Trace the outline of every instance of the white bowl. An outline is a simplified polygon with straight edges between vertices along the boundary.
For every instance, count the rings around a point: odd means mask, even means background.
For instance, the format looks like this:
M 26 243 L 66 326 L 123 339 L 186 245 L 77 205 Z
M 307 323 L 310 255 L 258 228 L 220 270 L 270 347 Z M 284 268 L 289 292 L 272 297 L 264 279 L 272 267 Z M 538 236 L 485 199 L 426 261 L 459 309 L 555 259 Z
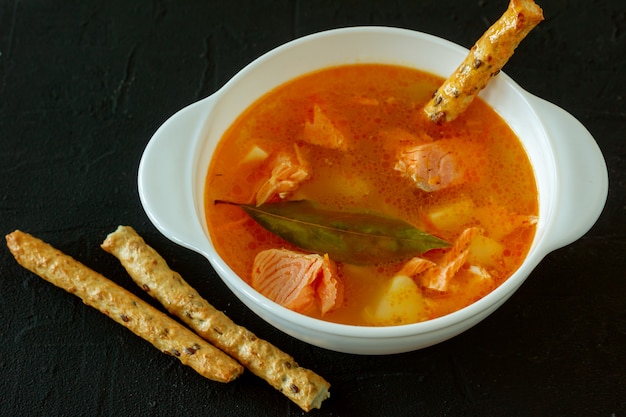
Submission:
M 530 158 L 537 181 L 539 194 L 539 217 L 536 235 L 525 261 L 511 277 L 491 293 L 469 306 L 446 316 L 420 323 L 390 327 L 365 327 L 337 324 L 311 318 L 291 311 L 262 296 L 235 274 L 214 250 L 206 225 L 204 207 L 204 183 L 212 154 L 223 133 L 248 106 L 269 90 L 297 76 L 322 68 L 344 64 L 376 62 L 409 66 L 447 77 L 467 55 L 467 49 L 433 36 L 409 30 L 383 27 L 356 27 L 322 32 L 292 41 L 265 54 L 247 66 L 214 94 L 179 111 L 159 128 L 146 148 L 139 167 L 138 182 L 141 201 L 151 221 L 168 238 L 205 256 L 226 284 L 240 300 L 263 319 L 291 336 L 317 346 L 341 352 L 360 354 L 390 354 L 420 349 L 448 339 L 466 330 L 488 316 L 513 294 L 547 253 L 578 239 L 592 227 L 604 207 L 608 190 L 608 176 L 604 159 L 593 137 L 579 122 L 564 110 L 524 91 L 503 72 L 480 94 L 507 122 L 520 138 Z

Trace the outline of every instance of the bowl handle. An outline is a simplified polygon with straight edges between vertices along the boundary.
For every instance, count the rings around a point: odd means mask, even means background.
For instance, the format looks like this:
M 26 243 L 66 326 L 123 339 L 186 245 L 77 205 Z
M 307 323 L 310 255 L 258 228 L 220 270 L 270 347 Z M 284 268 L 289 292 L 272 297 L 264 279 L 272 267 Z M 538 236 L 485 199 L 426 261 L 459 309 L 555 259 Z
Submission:
M 594 224 L 603 210 L 608 195 L 608 173 L 604 158 L 595 140 L 587 129 L 575 118 L 565 110 L 547 101 L 529 94 L 529 98 L 550 137 L 555 159 L 558 193 L 556 200 L 555 221 L 549 234 L 550 238 L 546 243 L 550 251 L 566 246 L 583 236 Z
M 155 133 L 146 147 L 140 161 L 138 172 L 138 189 L 141 202 L 150 220 L 161 233 L 178 244 L 201 253 L 206 239 L 193 207 L 192 186 L 192 172 L 194 143 L 197 139 L 199 127 L 206 118 L 214 103 L 213 96 L 209 96 L 182 109 L 170 117 Z

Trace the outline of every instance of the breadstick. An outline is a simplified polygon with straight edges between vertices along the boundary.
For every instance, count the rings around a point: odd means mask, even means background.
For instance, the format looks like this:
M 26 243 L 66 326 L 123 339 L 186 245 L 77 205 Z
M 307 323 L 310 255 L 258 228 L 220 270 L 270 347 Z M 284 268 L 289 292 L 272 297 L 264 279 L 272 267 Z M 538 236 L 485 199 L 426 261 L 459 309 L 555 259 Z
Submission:
M 512 55 L 519 44 L 535 26 L 543 20 L 543 13 L 541 8 L 531 0 L 512 0 L 504 13 L 482 36 L 471 49 L 462 63 L 448 79 L 440 86 L 424 109 L 427 116 L 430 120 L 436 123 L 448 122 L 453 120 L 469 106 L 475 97 L 488 83 L 493 76 L 497 75 Z
M 101 246 L 106 251 L 118 258 L 136 283 L 165 306 L 168 311 L 182 320 L 200 335 L 236 359 L 252 372 L 265 380 L 276 389 L 280 391 L 304 410 L 309 411 L 313 408 L 320 408 L 322 401 L 328 397 L 329 383 L 312 371 L 299 366 L 292 357 L 268 342 L 259 338 L 245 328 L 236 324 L 222 312 L 212 306 L 176 272 L 171 270 L 164 259 L 137 234 L 130 226 L 119 226 L 115 232 L 109 234 Z
M 182 325 L 123 288 L 74 259 L 35 237 L 17 230 L 6 236 L 7 245 L 18 263 L 27 269 L 53 284 L 81 298 L 84 303 L 98 310 L 152 344 L 164 353 L 172 355 L 208 379 L 220 382 L 228 382 L 236 378 L 243 372 L 243 366 Z

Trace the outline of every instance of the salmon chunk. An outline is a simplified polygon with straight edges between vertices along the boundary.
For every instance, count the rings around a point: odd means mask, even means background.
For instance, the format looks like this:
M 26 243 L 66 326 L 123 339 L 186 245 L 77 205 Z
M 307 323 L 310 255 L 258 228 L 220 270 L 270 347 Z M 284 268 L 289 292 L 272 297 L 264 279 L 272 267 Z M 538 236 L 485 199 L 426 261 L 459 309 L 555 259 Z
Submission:
M 418 257 L 414 257 L 405 263 L 401 270 L 398 273 L 398 275 L 403 275 L 411 277 L 419 274 L 435 266 L 436 264 L 429 260 L 422 258 Z
M 303 137 L 304 141 L 311 144 L 331 149 L 345 150 L 347 148 L 345 136 L 332 122 L 321 109 L 318 105 L 314 105 L 313 112 L 313 122 L 305 122 Z
M 420 277 L 420 281 L 423 287 L 440 292 L 444 292 L 448 290 L 450 281 L 465 263 L 468 256 L 470 246 L 474 238 L 482 232 L 482 229 L 477 227 L 471 227 L 464 230 L 446 254 L 441 262 L 434 267 L 426 269 Z
M 274 158 L 270 178 L 264 182 L 257 192 L 256 197 L 256 205 L 259 206 L 266 202 L 275 198 L 283 199 L 298 188 L 299 184 L 309 178 L 310 174 L 310 166 L 303 158 L 297 145 L 294 145 L 295 151 L 295 155 L 290 153 L 280 153 Z
M 451 141 L 443 140 L 439 141 L 411 146 L 400 152 L 395 168 L 404 177 L 410 178 L 418 188 L 428 192 L 438 191 L 463 182 L 464 174 Z
M 325 254 L 322 266 L 322 274 L 317 285 L 316 292 L 319 308 L 322 314 L 323 315 L 335 309 L 340 306 L 343 299 L 343 287 L 342 282 L 337 279 L 337 271 L 335 263 L 330 260 L 328 254 Z
M 284 249 L 269 249 L 260 252 L 255 258 L 253 265 L 252 278 L 252 286 L 263 295 L 289 309 L 306 314 L 311 313 L 318 309 L 323 315 L 340 306 L 343 300 L 343 285 L 337 278 L 336 265 L 327 255 L 309 254 L 300 253 Z

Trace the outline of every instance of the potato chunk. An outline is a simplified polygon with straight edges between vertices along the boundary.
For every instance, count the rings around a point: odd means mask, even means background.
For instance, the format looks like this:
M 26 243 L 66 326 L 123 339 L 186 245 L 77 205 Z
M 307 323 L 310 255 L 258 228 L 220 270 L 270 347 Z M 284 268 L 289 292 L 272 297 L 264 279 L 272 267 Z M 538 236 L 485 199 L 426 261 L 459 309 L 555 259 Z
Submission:
M 379 299 L 374 302 L 365 312 L 366 320 L 373 325 L 396 325 L 412 323 L 422 321 L 425 317 L 425 304 L 420 290 L 416 283 L 409 277 L 405 275 L 398 275 L 392 278 L 386 290 Z

